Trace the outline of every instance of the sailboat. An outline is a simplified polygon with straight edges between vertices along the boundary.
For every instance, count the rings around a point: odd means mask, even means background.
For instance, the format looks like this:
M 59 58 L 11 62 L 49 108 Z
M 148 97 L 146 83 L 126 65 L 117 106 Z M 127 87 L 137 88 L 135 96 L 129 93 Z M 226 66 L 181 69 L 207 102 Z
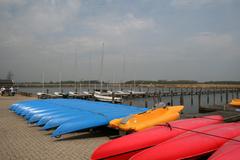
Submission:
M 45 88 L 45 74 L 46 73 L 42 72 L 42 91 L 41 92 L 37 92 L 38 99 L 39 98 L 43 98 L 48 95 L 44 92 Z
M 95 90 L 94 93 L 94 98 L 99 101 L 110 102 L 122 103 L 122 98 L 119 97 L 109 96 L 114 94 L 111 92 L 106 91 L 108 90 L 103 90 L 103 66 L 104 62 L 103 64 L 104 60 L 104 42 L 102 45 L 103 47 L 101 59 L 101 63 L 100 78 L 100 90 Z

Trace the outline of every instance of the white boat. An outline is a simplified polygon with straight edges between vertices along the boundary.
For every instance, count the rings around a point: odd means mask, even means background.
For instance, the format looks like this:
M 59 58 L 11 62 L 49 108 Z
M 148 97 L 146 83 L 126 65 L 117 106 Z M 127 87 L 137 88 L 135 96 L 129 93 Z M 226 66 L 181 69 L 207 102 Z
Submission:
M 81 92 L 85 95 L 89 96 L 92 95 L 91 93 L 87 91 L 85 91 Z
M 112 102 L 113 101 L 113 97 L 109 96 L 102 95 L 100 94 L 94 93 L 94 98 L 97 100 L 105 102 Z M 122 103 L 122 98 L 118 97 L 114 97 L 114 102 L 118 103 Z
M 70 91 L 68 92 L 69 96 L 78 96 L 78 93 L 76 92 Z

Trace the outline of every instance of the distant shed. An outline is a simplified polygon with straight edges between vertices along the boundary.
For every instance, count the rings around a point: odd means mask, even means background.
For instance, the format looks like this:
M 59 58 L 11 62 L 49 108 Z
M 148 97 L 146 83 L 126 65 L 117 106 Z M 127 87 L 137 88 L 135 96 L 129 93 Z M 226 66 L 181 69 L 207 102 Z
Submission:
M 3 86 L 8 88 L 14 85 L 14 81 L 12 80 L 0 79 L 0 87 L 2 87 Z

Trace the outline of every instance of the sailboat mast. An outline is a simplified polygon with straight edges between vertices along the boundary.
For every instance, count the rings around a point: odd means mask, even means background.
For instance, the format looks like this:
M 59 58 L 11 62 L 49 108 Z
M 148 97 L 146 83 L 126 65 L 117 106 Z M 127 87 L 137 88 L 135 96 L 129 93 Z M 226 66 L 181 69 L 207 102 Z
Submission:
M 42 72 L 42 93 L 44 93 L 45 83 L 45 74 L 46 73 Z
M 101 82 L 100 87 L 100 92 L 102 92 L 103 82 L 103 68 L 104 54 L 104 41 L 102 44 L 103 49 L 102 50 L 101 62 L 101 66 L 100 77 L 100 84 Z
M 62 80 L 62 75 L 60 71 L 59 73 L 59 92 L 62 92 L 62 81 L 61 78 Z
M 77 50 L 75 47 L 75 57 L 74 66 L 74 70 L 75 74 L 74 72 L 75 86 L 75 92 L 77 92 L 77 73 L 78 61 Z

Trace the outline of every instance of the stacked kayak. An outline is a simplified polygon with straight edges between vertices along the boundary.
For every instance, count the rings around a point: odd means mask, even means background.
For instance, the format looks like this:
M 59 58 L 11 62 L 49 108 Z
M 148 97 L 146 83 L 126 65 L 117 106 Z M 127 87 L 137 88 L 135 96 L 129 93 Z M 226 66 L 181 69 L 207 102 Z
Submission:
M 233 107 L 240 108 L 240 99 L 232 99 L 230 103 L 228 104 Z
M 240 123 L 223 123 L 221 124 L 211 125 L 193 130 L 180 135 L 169 140 L 159 144 L 151 148 L 145 150 L 137 154 L 130 158 L 130 160 L 147 160 L 145 159 L 152 160 L 165 160 L 188 159 L 193 158 L 210 153 L 218 149 L 222 145 L 230 139 L 240 135 Z
M 172 121 L 179 119 L 180 115 L 180 112 L 183 110 L 184 106 L 174 106 L 170 107 L 166 107 L 149 110 L 145 112 L 127 116 L 128 117 L 123 118 L 115 119 L 111 121 L 110 120 L 109 127 L 119 129 L 125 131 L 130 131 L 130 132 L 134 131 L 138 131 L 157 125 Z
M 230 140 L 227 142 L 216 151 L 209 159 L 210 160 L 238 160 L 240 157 L 240 136 L 233 138 L 233 140 Z
M 163 125 L 150 128 L 121 137 L 110 141 L 98 147 L 93 153 L 91 157 L 92 160 L 98 160 L 102 159 L 111 160 L 126 160 L 133 156 L 134 155 L 144 150 L 157 145 L 172 138 L 176 136 L 184 133 L 190 130 L 209 125 L 222 123 L 223 121 L 223 117 L 218 115 L 214 115 L 212 116 L 207 116 L 196 118 L 187 119 L 179 120 L 171 122 L 168 123 L 170 127 Z
M 23 101 L 12 105 L 8 108 L 17 114 L 22 116 L 30 123 L 35 123 L 36 125 L 43 126 L 43 129 L 47 129 L 58 128 L 53 132 L 52 136 L 55 137 L 59 136 L 76 131 L 78 131 L 95 127 L 107 125 L 111 120 L 129 115 L 130 114 L 134 114 L 143 112 L 147 110 L 146 108 L 143 108 L 125 105 L 119 104 L 114 104 L 101 102 L 97 102 L 75 99 L 49 99 L 45 100 L 39 100 Z

